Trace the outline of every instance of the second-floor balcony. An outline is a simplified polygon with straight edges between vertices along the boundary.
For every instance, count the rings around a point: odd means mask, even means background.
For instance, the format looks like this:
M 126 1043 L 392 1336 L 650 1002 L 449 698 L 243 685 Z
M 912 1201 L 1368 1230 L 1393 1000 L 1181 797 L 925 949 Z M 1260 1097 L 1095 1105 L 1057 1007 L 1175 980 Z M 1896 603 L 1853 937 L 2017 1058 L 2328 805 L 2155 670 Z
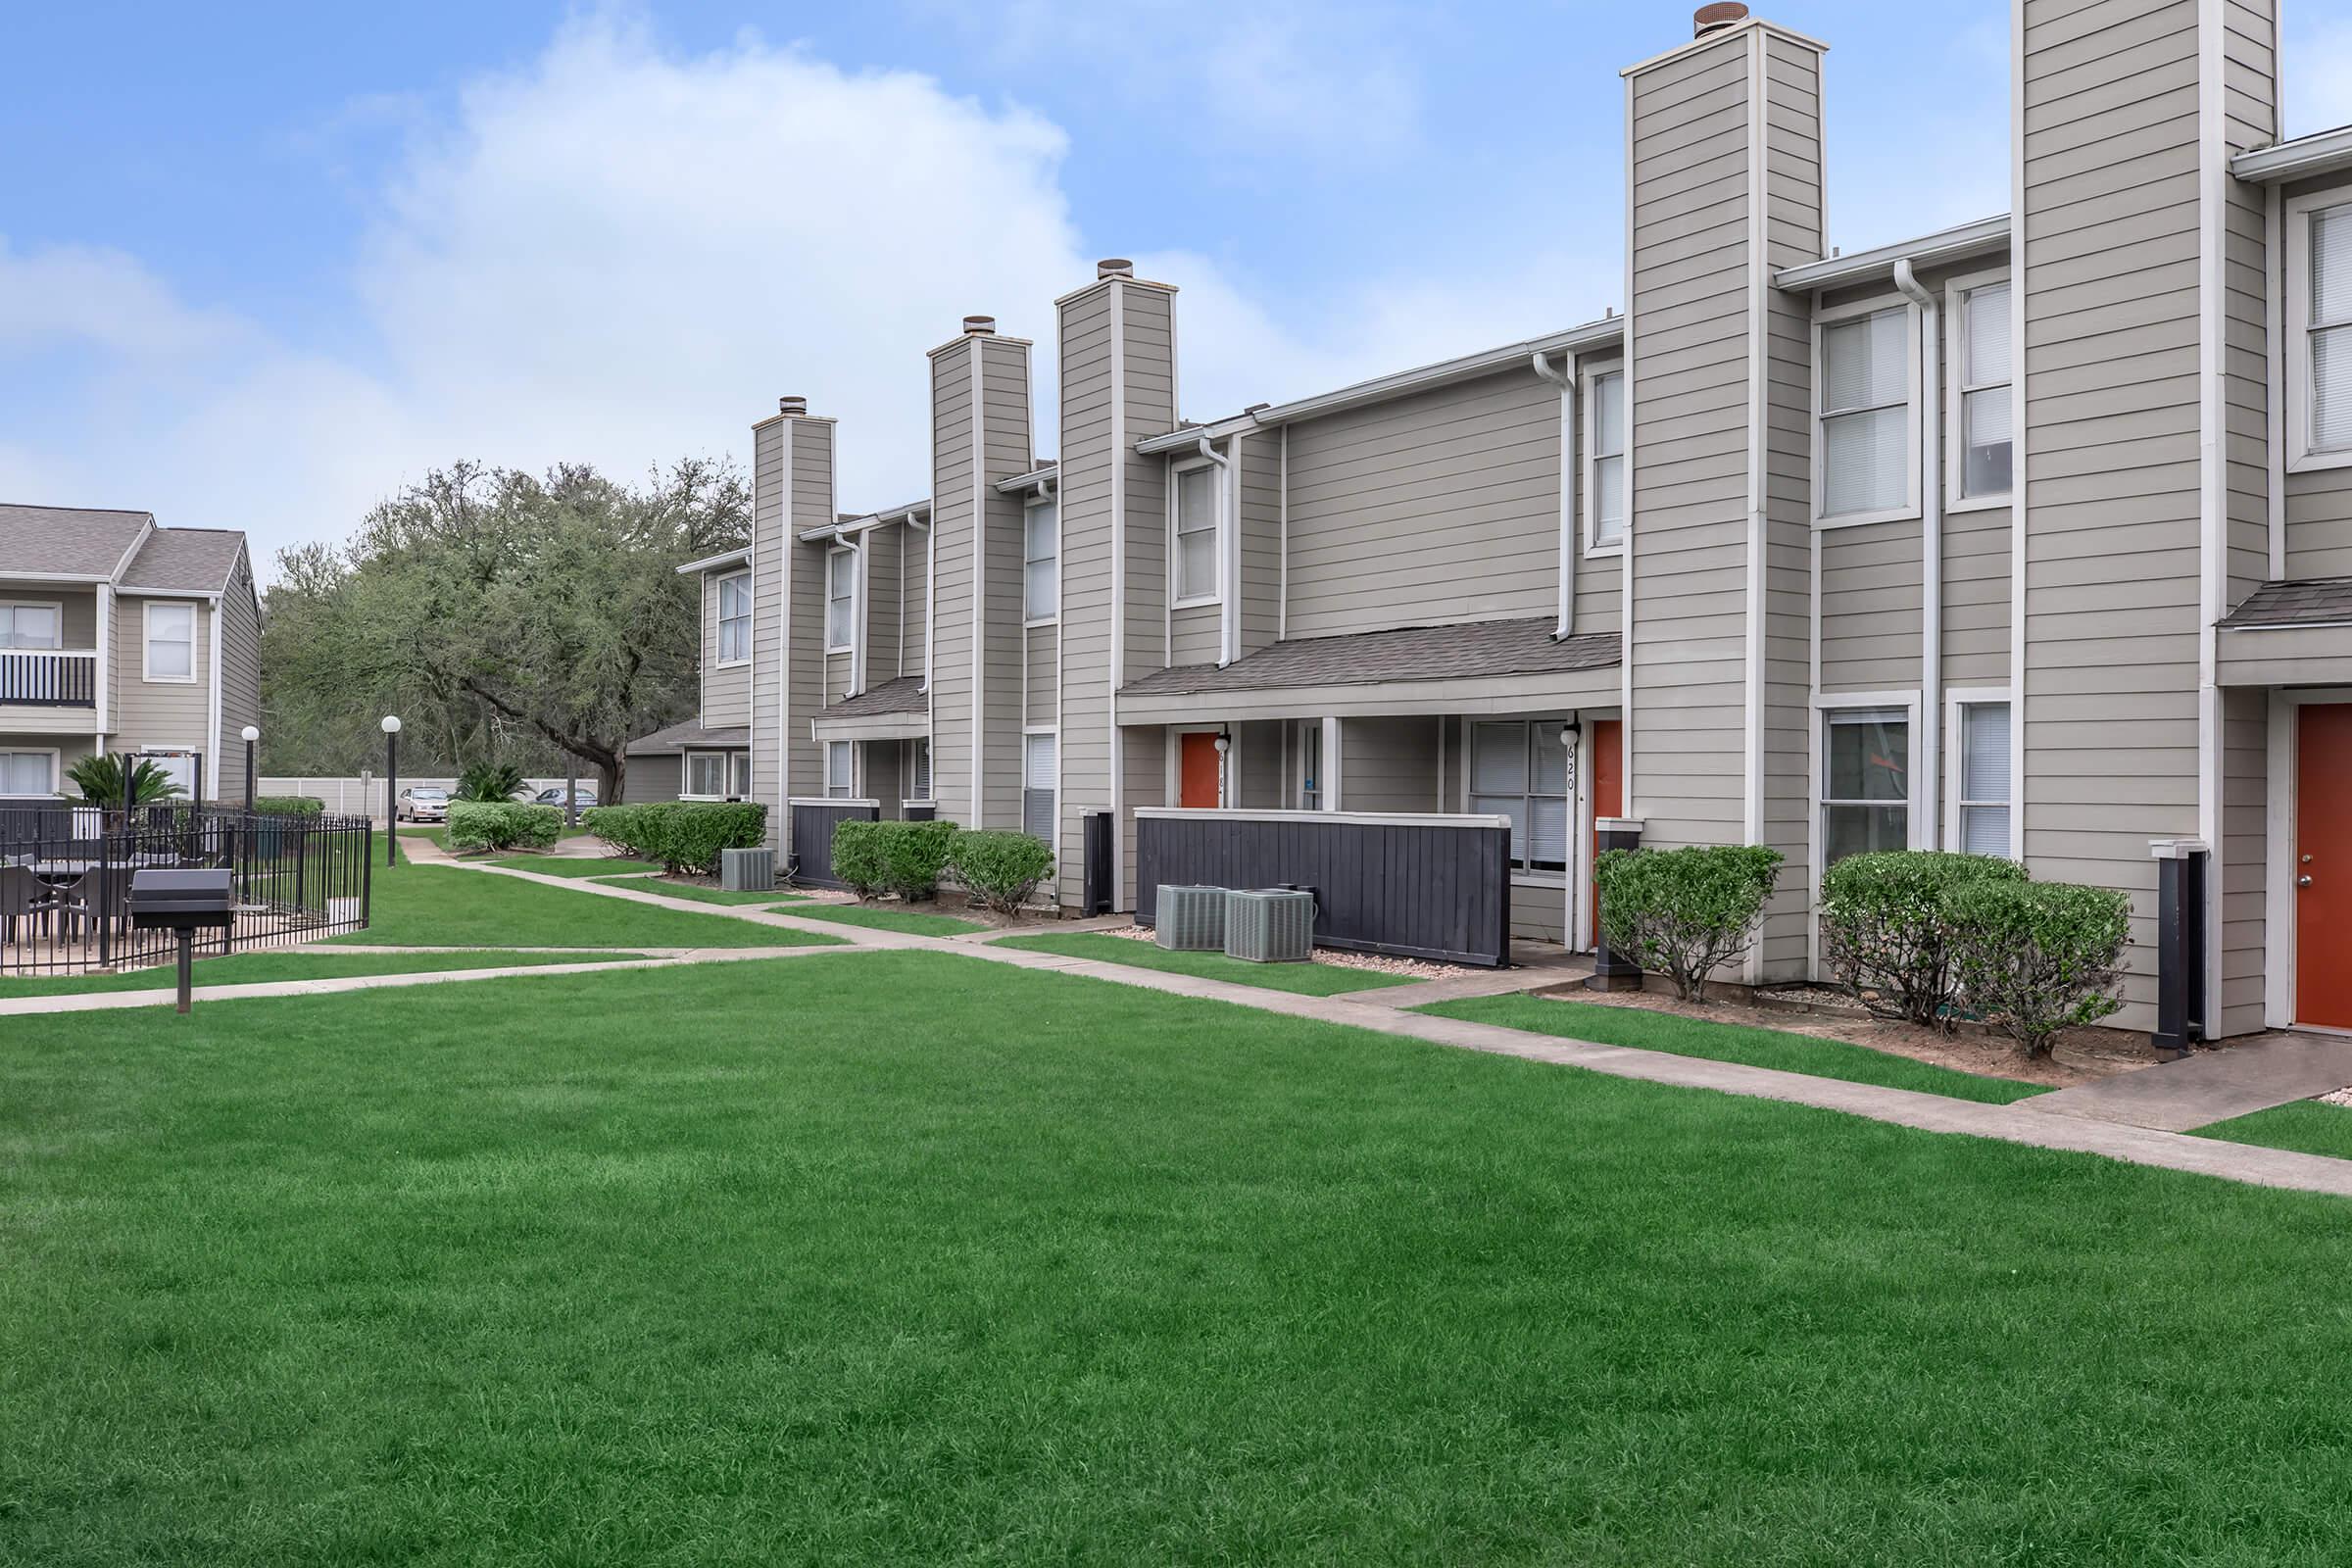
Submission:
M 98 657 L 95 651 L 78 651 L 0 648 L 0 708 L 21 707 L 90 710 L 96 707 Z

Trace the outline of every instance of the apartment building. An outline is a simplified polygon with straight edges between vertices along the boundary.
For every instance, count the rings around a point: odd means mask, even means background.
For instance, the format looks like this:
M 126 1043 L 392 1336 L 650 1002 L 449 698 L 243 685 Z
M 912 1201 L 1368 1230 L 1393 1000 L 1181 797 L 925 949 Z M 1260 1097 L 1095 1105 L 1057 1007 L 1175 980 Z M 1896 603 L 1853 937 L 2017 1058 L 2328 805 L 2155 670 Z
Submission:
M 1852 253 L 1827 247 L 1821 136 L 1825 43 L 1722 4 L 1699 10 L 1691 37 L 1626 69 L 1624 293 L 1583 324 L 1291 402 L 1200 418 L 1179 402 L 1178 289 L 1116 261 L 1056 302 L 1056 339 L 1041 349 L 975 318 L 931 355 L 930 498 L 858 516 L 834 507 L 834 425 L 793 399 L 758 428 L 758 530 L 748 553 L 683 568 L 706 578 L 706 735 L 742 740 L 741 779 L 759 800 L 837 802 L 1039 833 L 1057 848 L 1061 905 L 1139 906 L 1137 844 L 1158 822 L 1510 822 L 1510 924 L 1516 937 L 1591 946 L 1595 842 L 1772 844 L 1789 865 L 1744 978 L 1780 983 L 1819 973 L 1815 896 L 1825 864 L 1863 848 L 1958 848 L 2022 858 L 2035 875 L 2127 890 L 2136 912 L 2124 1024 L 2182 1039 L 2352 1019 L 2352 130 L 2278 141 L 2276 12 L 2241 0 L 2020 0 L 2014 8 L 2010 213 Z M 1039 352 L 1056 357 L 1058 461 L 1033 452 L 1030 369 Z
M 160 527 L 148 513 L 0 504 L 0 799 L 43 799 L 67 792 L 66 770 L 92 752 L 133 753 L 155 761 L 193 799 L 240 798 L 245 787 L 242 728 L 260 722 L 260 606 L 244 534 L 231 530 Z

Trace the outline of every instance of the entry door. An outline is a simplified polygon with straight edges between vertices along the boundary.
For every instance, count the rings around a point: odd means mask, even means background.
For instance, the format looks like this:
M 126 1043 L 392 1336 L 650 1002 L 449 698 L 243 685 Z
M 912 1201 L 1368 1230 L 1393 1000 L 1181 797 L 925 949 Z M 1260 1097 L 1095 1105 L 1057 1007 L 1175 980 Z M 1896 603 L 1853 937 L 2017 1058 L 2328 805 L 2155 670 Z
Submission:
M 2296 1022 L 2352 1028 L 2352 704 L 2310 704 L 2297 709 L 2295 862 L 2296 907 Z
M 1185 732 L 1180 737 L 1179 806 L 1188 808 L 1214 808 L 1220 807 L 1219 789 L 1220 758 L 1215 745 L 1216 735 L 1204 732 Z
M 1623 815 L 1622 723 L 1618 720 L 1597 720 L 1592 723 L 1591 811 L 1587 825 L 1587 845 L 1594 845 L 1592 823 L 1598 819 Z M 1597 947 L 1599 902 L 1596 882 L 1591 886 L 1588 906 L 1586 947 Z

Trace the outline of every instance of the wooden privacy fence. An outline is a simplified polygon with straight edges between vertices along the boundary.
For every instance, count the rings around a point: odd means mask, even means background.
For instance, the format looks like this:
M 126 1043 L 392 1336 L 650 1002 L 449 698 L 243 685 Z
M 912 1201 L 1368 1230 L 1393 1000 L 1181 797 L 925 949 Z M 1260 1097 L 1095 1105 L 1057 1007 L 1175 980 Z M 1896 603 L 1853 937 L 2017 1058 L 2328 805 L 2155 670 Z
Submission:
M 1318 811 L 1271 811 L 1148 808 L 1137 809 L 1137 922 L 1152 925 L 1159 885 L 1209 885 L 1237 889 L 1294 886 L 1313 889 L 1317 899 L 1316 943 L 1348 950 L 1488 966 L 1509 963 L 1509 819 L 1498 815 L 1426 815 Z
M 791 798 L 788 803 L 790 825 L 789 851 L 795 861 L 792 878 L 797 884 L 826 888 L 844 887 L 832 870 L 832 841 L 835 828 L 846 821 L 877 821 L 880 817 L 879 801 L 864 799 L 825 798 Z

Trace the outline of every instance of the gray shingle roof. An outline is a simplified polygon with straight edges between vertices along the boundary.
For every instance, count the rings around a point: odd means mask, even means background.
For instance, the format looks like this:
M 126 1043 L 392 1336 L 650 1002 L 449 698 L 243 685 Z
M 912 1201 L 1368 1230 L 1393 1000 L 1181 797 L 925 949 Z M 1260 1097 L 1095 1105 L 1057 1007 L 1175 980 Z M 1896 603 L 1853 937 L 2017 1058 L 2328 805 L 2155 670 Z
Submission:
M 927 712 L 928 700 L 919 676 L 901 676 L 826 706 L 814 716 L 820 720 L 888 716 Z
M 1474 678 L 1585 670 L 1614 666 L 1620 662 L 1619 638 L 1614 632 L 1586 633 L 1555 642 L 1550 617 L 1412 628 L 1280 642 L 1223 667 L 1191 664 L 1158 671 L 1123 686 L 1122 695 L 1177 694 Z
M 122 587 L 212 592 L 223 592 L 246 537 L 240 531 L 185 528 L 157 528 L 122 573 Z
M 2352 576 L 2265 583 L 2219 622 L 2224 628 L 2278 627 L 2352 622 Z
M 649 734 L 631 742 L 623 749 L 626 756 L 670 755 L 689 750 L 744 750 L 750 746 L 749 727 L 706 728 L 697 720 L 688 720 Z
M 0 571 L 15 575 L 52 575 L 109 578 L 152 516 L 143 512 L 49 507 L 0 503 Z

